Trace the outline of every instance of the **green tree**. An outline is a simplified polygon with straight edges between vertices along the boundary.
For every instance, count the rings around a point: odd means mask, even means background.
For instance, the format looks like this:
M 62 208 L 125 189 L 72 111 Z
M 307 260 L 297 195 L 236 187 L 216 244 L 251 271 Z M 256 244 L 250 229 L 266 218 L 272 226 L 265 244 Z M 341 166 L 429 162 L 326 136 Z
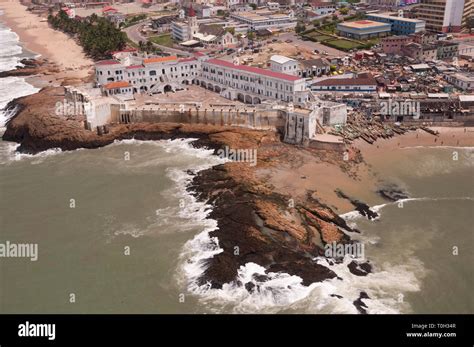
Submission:
M 343 7 L 339 9 L 339 12 L 343 15 L 347 15 L 349 13 L 349 9 L 347 7 Z

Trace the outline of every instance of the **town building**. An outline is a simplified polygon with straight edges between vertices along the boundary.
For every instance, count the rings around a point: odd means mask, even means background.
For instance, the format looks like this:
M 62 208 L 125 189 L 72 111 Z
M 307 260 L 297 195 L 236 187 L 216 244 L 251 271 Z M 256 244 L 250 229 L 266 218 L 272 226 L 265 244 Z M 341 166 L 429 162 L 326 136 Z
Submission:
M 401 35 L 399 36 L 392 36 L 386 37 L 381 40 L 381 46 L 384 53 L 389 54 L 400 54 L 403 46 L 408 43 L 411 42 L 411 38 L 405 35 Z
M 277 2 L 267 2 L 267 6 L 269 10 L 276 11 L 280 9 L 280 4 Z
M 443 60 L 444 59 L 448 59 L 456 57 L 459 55 L 459 43 L 452 41 L 439 41 L 436 43 L 437 47 L 437 59 Z
M 303 60 L 299 61 L 298 76 L 305 78 L 311 78 L 321 76 L 329 73 L 331 64 L 325 59 L 317 58 L 319 59 L 313 59 Z
M 288 74 L 297 76 L 298 74 L 298 61 L 284 56 L 278 55 L 274 55 L 270 57 L 270 69 L 273 71 Z
M 260 11 L 256 11 L 252 12 L 232 12 L 230 15 L 231 18 L 238 22 L 243 23 L 247 25 L 249 30 L 255 31 L 260 29 L 283 30 L 288 29 L 292 29 L 296 27 L 296 19 L 294 15 L 293 11 L 291 11 L 287 14 L 281 13 L 271 13 Z
M 418 32 L 410 35 L 411 40 L 416 43 L 423 44 L 429 44 L 434 42 L 437 41 L 437 34 L 433 32 L 423 31 L 422 32 Z
M 425 45 L 413 42 L 411 42 L 402 46 L 401 50 L 401 54 L 408 57 L 422 61 L 432 61 L 437 59 L 437 53 L 438 51 L 436 46 L 432 45 Z
M 110 21 L 118 28 L 119 28 L 122 23 L 125 23 L 126 18 L 124 14 L 119 12 L 108 12 L 104 14 L 104 18 L 105 17 Z
M 408 35 L 423 31 L 425 30 L 425 23 L 423 20 L 407 18 L 386 13 L 378 14 L 379 13 L 367 14 L 367 19 L 379 22 L 387 23 L 391 24 L 391 32 L 396 35 Z
M 309 3 L 313 11 L 319 16 L 324 16 L 332 14 L 336 11 L 336 4 L 332 2 L 330 2 L 313 1 L 313 2 Z
M 192 7 L 191 7 L 188 12 L 189 13 L 186 21 L 182 18 L 178 20 L 171 23 L 171 33 L 174 40 L 180 42 L 185 41 L 192 40 L 194 35 L 197 33 L 199 28 L 197 18 L 194 11 Z M 182 15 L 182 13 L 180 17 L 184 16 Z
M 168 15 L 170 16 L 163 16 L 159 18 L 153 19 L 151 21 L 152 27 L 156 32 L 161 33 L 170 32 L 172 23 L 176 20 L 176 16 L 172 15 Z
M 461 24 L 462 28 L 465 32 L 469 30 L 469 25 L 468 21 L 474 16 L 474 0 L 465 0 L 464 7 L 463 15 Z
M 460 32 L 462 24 L 463 16 L 465 5 L 465 0 L 420 0 L 420 4 L 417 8 L 417 18 L 426 21 L 426 30 L 445 33 L 452 32 Z M 465 9 L 469 10 L 471 7 L 469 6 Z
M 391 31 L 391 24 L 387 23 L 383 23 L 369 20 L 358 20 L 360 21 L 345 22 L 337 24 L 337 30 L 341 36 L 361 40 L 367 39 L 387 36 Z
M 474 91 L 474 73 L 449 73 L 444 76 L 447 82 L 464 91 L 468 91 L 470 92 Z
M 311 91 L 332 92 L 360 92 L 371 93 L 377 91 L 377 83 L 373 76 L 369 74 L 362 74 L 364 75 L 355 76 L 352 78 L 329 78 L 313 83 L 310 87 Z

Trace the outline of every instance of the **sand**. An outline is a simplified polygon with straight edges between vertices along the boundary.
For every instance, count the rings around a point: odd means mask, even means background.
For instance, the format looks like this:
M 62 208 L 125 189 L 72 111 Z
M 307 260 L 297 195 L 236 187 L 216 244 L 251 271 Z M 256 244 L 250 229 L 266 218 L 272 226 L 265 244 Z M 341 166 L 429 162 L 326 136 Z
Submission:
M 385 140 L 379 140 L 371 145 L 362 140 L 355 141 L 352 146 L 360 150 L 364 161 L 359 164 L 352 164 L 352 172 L 357 175 L 351 175 L 347 172 L 343 171 L 336 160 L 322 160 L 309 151 L 300 150 L 292 154 L 291 160 L 280 161 L 278 165 L 259 169 L 257 175 L 263 177 L 281 193 L 288 195 L 297 200 L 304 200 L 310 191 L 316 198 L 332 207 L 338 213 L 345 213 L 354 210 L 353 206 L 346 200 L 340 199 L 334 191 L 338 188 L 347 195 L 360 200 L 371 206 L 387 202 L 375 192 L 384 183 L 384 178 L 379 169 L 384 165 L 384 161 L 399 157 L 398 153 L 409 147 L 429 147 L 434 146 L 455 147 L 474 147 L 474 127 L 464 128 L 432 127 L 431 129 L 439 131 L 439 135 L 435 136 L 420 130 Z
M 61 32 L 52 29 L 48 25 L 45 18 L 41 18 L 35 14 L 28 12 L 26 6 L 24 6 L 17 1 L 5 0 L 0 0 L 0 8 L 4 13 L 0 18 L 6 25 L 19 35 L 21 41 L 25 48 L 34 53 L 39 54 L 44 58 L 57 65 L 61 72 L 57 74 L 56 78 L 84 78 L 88 76 L 92 70 L 93 63 L 92 60 L 86 57 L 82 49 L 72 38 Z

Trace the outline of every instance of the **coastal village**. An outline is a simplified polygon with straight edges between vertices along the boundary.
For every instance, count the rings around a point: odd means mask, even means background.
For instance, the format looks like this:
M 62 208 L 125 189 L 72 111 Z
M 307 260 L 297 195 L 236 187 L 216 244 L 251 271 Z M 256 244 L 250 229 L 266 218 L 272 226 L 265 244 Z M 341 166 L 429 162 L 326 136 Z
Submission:
M 355 211 L 370 221 L 378 220 L 378 210 L 370 207 L 412 199 L 410 192 L 386 176 L 386 162 L 397 162 L 405 154 L 396 149 L 438 146 L 453 148 L 474 146 L 474 0 L 331 0 L 172 0 L 22 0 L 21 4 L 5 5 L 6 20 L 25 42 L 25 47 L 41 56 L 23 59 L 17 69 L 0 73 L 0 77 L 26 76 L 39 92 L 12 100 L 5 109 L 13 115 L 6 124 L 3 140 L 19 143 L 16 152 L 32 154 L 58 148 L 64 151 L 104 147 L 123 140 L 143 141 L 192 139 L 192 147 L 209 149 L 229 161 L 208 168 L 184 171 L 188 178 L 186 192 L 213 208 L 205 218 L 215 219 L 217 227 L 206 235 L 222 249 L 206 259 L 206 268 L 190 287 L 213 290 L 232 283 L 255 295 L 273 275 L 281 273 L 298 276 L 305 288 L 316 282 L 341 280 L 335 266 L 347 267 L 350 276 L 368 276 L 374 269 L 370 259 L 354 259 L 342 265 L 344 256 L 325 256 L 326 246 L 357 246 L 362 232 L 342 215 Z M 348 300 L 354 314 L 378 312 L 363 303 L 376 295 L 357 288 L 356 296 L 329 291 L 330 300 Z M 249 263 L 263 267 L 263 274 L 256 273 L 245 283 L 234 282 Z M 248 153 L 234 163 L 228 154 L 234 151 Z M 207 253 L 216 248 L 215 244 L 205 244 Z M 389 297 L 397 308 L 406 304 Z

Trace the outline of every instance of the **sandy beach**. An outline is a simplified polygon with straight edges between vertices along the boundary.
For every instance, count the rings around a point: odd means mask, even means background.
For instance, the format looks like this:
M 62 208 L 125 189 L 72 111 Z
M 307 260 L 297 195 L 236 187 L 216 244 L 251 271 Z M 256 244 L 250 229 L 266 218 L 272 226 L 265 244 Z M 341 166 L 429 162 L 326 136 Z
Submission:
M 54 76 L 58 79 L 67 78 L 85 78 L 92 72 L 92 60 L 86 57 L 82 49 L 74 40 L 63 33 L 50 28 L 45 18 L 41 18 L 34 14 L 27 11 L 27 7 L 22 5 L 18 1 L 4 0 L 0 0 L 0 9 L 4 13 L 0 17 L 1 21 L 19 35 L 21 42 L 24 46 L 28 50 L 41 55 L 41 57 L 57 65 L 60 71 Z
M 422 130 L 416 131 L 386 139 L 379 139 L 372 145 L 362 140 L 356 140 L 351 146 L 361 151 L 360 152 L 364 161 L 358 164 L 350 163 L 350 170 L 342 170 L 340 158 L 318 158 L 305 151 L 298 151 L 293 154 L 291 161 L 281 161 L 279 165 L 269 168 L 258 169 L 258 175 L 266 180 L 280 192 L 291 196 L 298 200 L 304 200 L 309 192 L 319 199 L 333 208 L 339 213 L 344 213 L 353 210 L 353 206 L 346 200 L 339 198 L 334 190 L 339 189 L 348 195 L 361 200 L 372 206 L 385 202 L 375 191 L 383 184 L 383 175 L 380 171 L 385 161 L 400 157 L 405 149 L 416 147 L 445 147 L 449 148 L 464 147 L 474 147 L 474 127 L 432 127 L 431 129 L 438 131 L 440 135 L 434 136 Z

